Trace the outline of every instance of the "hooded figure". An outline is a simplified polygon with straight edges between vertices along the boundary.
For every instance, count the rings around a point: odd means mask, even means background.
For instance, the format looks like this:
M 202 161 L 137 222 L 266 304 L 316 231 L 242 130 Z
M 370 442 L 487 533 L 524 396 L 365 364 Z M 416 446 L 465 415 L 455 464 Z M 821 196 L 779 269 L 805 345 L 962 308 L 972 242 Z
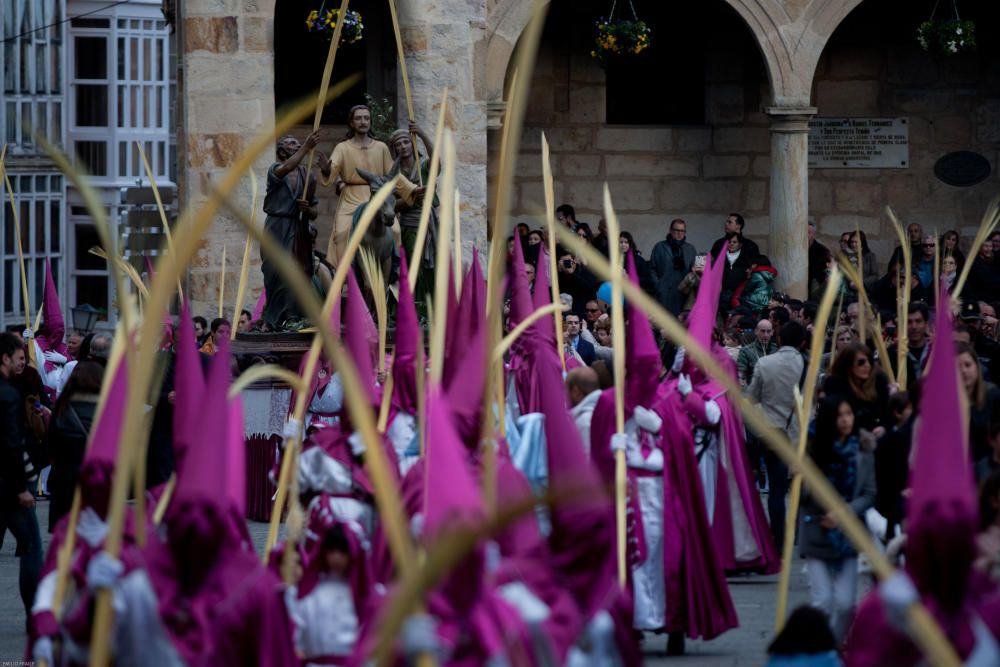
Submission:
M 102 550 L 108 528 L 107 519 L 112 477 L 128 392 L 127 365 L 123 357 L 112 375 L 108 374 L 109 387 L 102 410 L 93 428 L 89 447 L 81 464 L 78 481 L 81 496 L 80 513 L 76 529 L 76 538 L 70 562 L 70 576 L 74 586 L 81 590 L 85 589 L 87 568 L 92 558 Z M 60 628 L 54 612 L 56 582 L 59 552 L 66 541 L 70 518 L 68 514 L 56 524 L 42 570 L 32 610 L 30 643 L 35 644 L 33 654 L 36 659 L 47 658 L 52 665 L 51 655 L 45 655 L 46 639 L 51 653 L 51 640 L 58 636 Z M 85 612 L 85 605 L 80 605 L 78 601 L 68 597 L 62 601 L 63 617 L 74 617 Z M 134 537 L 133 514 L 127 511 L 124 536 L 126 544 L 132 544 Z M 86 634 L 87 624 L 85 620 L 79 623 L 86 627 L 67 641 L 85 642 L 90 639 Z
M 393 382 L 392 389 L 393 393 L 392 404 L 397 416 L 387 425 L 386 436 L 391 442 L 399 463 L 399 473 L 402 478 L 419 456 L 419 441 L 416 418 L 418 411 L 418 373 L 423 373 L 424 369 L 418 366 L 420 358 L 417 347 L 421 339 L 415 304 L 409 287 L 408 266 L 405 251 L 400 250 L 399 296 L 396 315 L 395 349 L 391 369 Z
M 295 626 L 295 644 L 306 665 L 346 664 L 352 654 L 368 613 L 376 586 L 371 574 L 369 559 L 370 545 L 365 531 L 358 523 L 339 519 L 327 495 L 314 497 L 309 509 L 309 519 L 302 551 L 302 574 L 297 586 L 290 588 L 286 595 L 286 603 Z
M 628 468 L 629 486 L 629 561 L 635 610 L 634 627 L 641 631 L 655 631 L 665 627 L 665 594 L 663 548 L 664 525 L 663 488 L 663 453 L 660 447 L 661 418 L 647 407 L 654 404 L 661 358 L 647 320 L 632 303 L 627 306 L 628 322 L 625 333 L 626 372 L 624 397 L 625 434 L 617 434 L 615 420 L 615 391 L 612 387 L 603 392 L 594 411 L 591 427 L 591 455 L 607 484 L 614 483 L 616 447 L 624 446 Z M 629 279 L 638 285 L 632 253 L 625 256 Z
M 112 648 L 118 665 L 210 665 L 214 664 L 285 665 L 295 662 L 290 629 L 278 579 L 263 567 L 255 554 L 246 549 L 235 522 L 239 509 L 234 497 L 241 485 L 229 476 L 245 476 L 245 469 L 230 467 L 240 458 L 227 451 L 238 443 L 242 447 L 242 428 L 237 439 L 229 436 L 233 426 L 227 399 L 230 372 L 227 340 L 223 340 L 210 368 L 198 425 L 202 441 L 187 453 L 184 469 L 178 476 L 174 497 L 163 521 L 165 539 L 151 539 L 133 563 L 126 553 L 118 565 L 104 554 L 87 568 L 90 589 L 113 586 L 116 603 L 116 629 Z
M 705 373 L 680 352 L 672 370 L 676 372 L 683 369 L 690 378 L 690 382 L 678 382 L 678 388 L 686 398 L 689 391 L 700 397 L 704 412 L 700 409 L 695 413 L 697 423 L 694 431 L 695 449 L 705 494 L 706 510 L 722 566 L 725 571 L 750 570 L 774 574 L 780 567 L 780 561 L 747 458 L 743 422 L 737 406 L 730 401 L 723 386 Z M 715 344 L 713 335 L 725 260 L 717 259 L 707 267 L 689 321 L 689 332 L 731 375 L 733 366 L 730 356 Z
M 978 518 L 975 485 L 968 448 L 968 437 L 959 396 L 963 390 L 959 383 L 955 350 L 949 338 L 944 335 L 931 351 L 915 431 L 906 522 L 906 573 L 897 573 L 863 600 L 846 642 L 846 665 L 919 665 L 924 659 L 918 647 L 908 635 L 904 613 L 909 604 L 919 599 L 929 610 L 966 665 L 1000 665 L 1000 606 L 994 585 L 973 569 Z M 937 331 L 952 331 L 952 318 L 949 308 L 938 310 Z M 947 293 L 942 290 L 942 303 L 946 303 Z

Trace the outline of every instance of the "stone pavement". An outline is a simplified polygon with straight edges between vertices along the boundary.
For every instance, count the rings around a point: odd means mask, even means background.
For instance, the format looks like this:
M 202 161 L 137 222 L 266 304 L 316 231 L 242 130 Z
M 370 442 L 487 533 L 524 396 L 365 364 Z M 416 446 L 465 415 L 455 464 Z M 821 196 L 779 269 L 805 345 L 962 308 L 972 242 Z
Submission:
M 773 635 L 774 609 L 777 585 L 777 576 L 753 576 L 730 579 L 730 586 L 741 625 L 738 629 L 729 632 L 711 642 L 688 641 L 688 654 L 681 658 L 665 658 L 665 637 L 654 637 L 644 642 L 645 664 L 651 666 L 668 665 L 680 667 L 756 667 L 766 662 L 766 647 Z M 24 615 L 18 592 L 18 561 L 14 556 L 15 540 L 8 533 L 0 551 L 0 667 L 17 664 L 22 659 L 25 641 L 24 628 Z M 789 608 L 793 609 L 806 601 L 805 581 L 798 566 L 792 576 L 792 588 Z M 267 524 L 250 522 L 250 532 L 259 550 L 262 549 L 267 530 Z M 38 506 L 38 518 L 43 534 L 43 541 L 47 548 L 49 537 L 44 531 L 47 525 L 48 501 L 39 501 Z

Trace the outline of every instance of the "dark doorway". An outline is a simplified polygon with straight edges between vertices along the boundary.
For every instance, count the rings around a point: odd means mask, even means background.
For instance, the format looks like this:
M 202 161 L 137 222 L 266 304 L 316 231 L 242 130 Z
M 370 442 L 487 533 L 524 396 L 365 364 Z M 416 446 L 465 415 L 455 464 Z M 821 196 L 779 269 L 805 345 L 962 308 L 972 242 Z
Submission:
M 387 3 L 382 0 L 353 0 L 349 8 L 360 13 L 364 27 L 364 36 L 360 42 L 353 44 L 341 44 L 337 52 L 331 84 L 353 73 L 362 73 L 363 79 L 348 92 L 326 106 L 322 118 L 322 124 L 344 124 L 348 110 L 353 105 L 363 103 L 366 92 L 379 99 L 386 97 L 395 104 L 396 74 L 396 50 Z M 326 34 L 309 32 L 306 26 L 306 18 L 312 10 L 338 8 L 340 3 L 335 0 L 325 3 L 314 0 L 281 0 L 276 5 L 274 30 L 275 104 L 278 110 L 307 96 L 316 94 L 320 85 L 329 48 L 329 38 Z

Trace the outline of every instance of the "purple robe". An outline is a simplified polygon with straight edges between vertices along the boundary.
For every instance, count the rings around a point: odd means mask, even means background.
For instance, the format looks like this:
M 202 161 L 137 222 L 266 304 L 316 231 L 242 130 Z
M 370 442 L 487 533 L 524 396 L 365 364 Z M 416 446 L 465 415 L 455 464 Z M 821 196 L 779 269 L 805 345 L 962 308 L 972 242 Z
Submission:
M 668 519 L 664 523 L 664 556 L 666 592 L 666 628 L 668 632 L 684 632 L 688 637 L 709 640 L 738 625 L 738 619 L 714 543 L 707 516 L 704 492 L 696 459 L 693 432 L 698 414 L 687 405 L 698 402 L 693 391 L 685 401 L 675 389 L 656 404 L 656 411 L 663 421 L 662 447 L 664 454 L 664 510 Z

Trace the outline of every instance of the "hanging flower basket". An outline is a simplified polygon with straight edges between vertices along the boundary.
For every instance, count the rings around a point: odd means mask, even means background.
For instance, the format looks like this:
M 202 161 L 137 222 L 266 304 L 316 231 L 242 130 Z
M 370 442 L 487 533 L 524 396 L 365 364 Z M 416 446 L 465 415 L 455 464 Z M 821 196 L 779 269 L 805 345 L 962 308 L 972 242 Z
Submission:
M 590 54 L 604 65 L 609 55 L 632 55 L 640 53 L 649 47 L 651 38 L 651 30 L 645 22 L 637 19 L 631 20 L 615 20 L 602 18 L 596 22 L 597 33 L 595 39 L 595 47 Z
M 332 38 L 339 18 L 339 9 L 333 9 L 325 10 L 325 3 L 320 9 L 311 11 L 306 20 L 306 25 L 309 32 L 325 33 L 328 37 Z M 364 27 L 360 13 L 353 10 L 348 10 L 345 15 L 341 32 L 341 42 L 345 44 L 352 44 L 362 40 Z
M 962 20 L 956 18 L 943 21 L 928 20 L 919 25 L 917 40 L 923 50 L 937 52 L 950 55 L 972 50 L 976 47 L 975 38 L 975 23 L 970 20 Z

